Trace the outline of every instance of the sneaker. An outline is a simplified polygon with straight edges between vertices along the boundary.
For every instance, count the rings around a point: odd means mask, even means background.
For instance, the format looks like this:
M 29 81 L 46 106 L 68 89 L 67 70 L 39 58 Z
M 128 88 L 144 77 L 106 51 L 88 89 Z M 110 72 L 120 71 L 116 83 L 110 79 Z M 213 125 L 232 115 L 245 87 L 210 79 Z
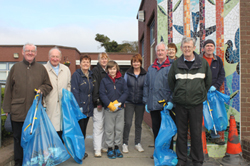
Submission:
M 123 158 L 123 154 L 121 153 L 119 149 L 115 149 L 115 151 L 114 149 L 116 157 L 121 158 Z
M 113 159 L 117 158 L 116 157 L 116 156 L 113 150 L 108 150 L 107 154 L 108 158 Z
M 107 153 L 108 149 L 106 148 L 102 148 L 101 151 L 103 153 Z
M 139 142 L 136 146 L 135 144 L 135 149 L 140 152 L 144 152 L 144 150 Z
M 211 139 L 211 143 L 214 143 L 220 145 L 224 145 L 226 143 L 220 138 L 213 138 L 215 139 Z
M 122 152 L 124 153 L 128 153 L 129 152 L 128 149 L 128 145 L 126 145 L 125 142 L 122 146 Z
M 100 150 L 96 150 L 94 156 L 98 158 L 102 156 L 101 151 Z
M 87 152 L 86 154 L 85 152 L 83 159 L 83 160 L 87 158 L 88 156 Z

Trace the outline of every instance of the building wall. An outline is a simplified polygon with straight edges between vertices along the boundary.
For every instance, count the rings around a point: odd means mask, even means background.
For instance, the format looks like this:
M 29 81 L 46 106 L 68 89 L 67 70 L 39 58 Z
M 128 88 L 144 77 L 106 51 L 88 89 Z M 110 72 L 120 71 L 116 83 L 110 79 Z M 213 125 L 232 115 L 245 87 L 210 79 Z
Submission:
M 157 1 L 155 0 L 142 0 L 141 3 L 139 10 L 144 10 L 144 14 L 145 18 L 144 22 L 138 21 L 138 36 L 139 52 L 143 57 L 144 64 L 144 68 L 147 70 L 150 65 L 150 46 L 151 48 L 150 41 L 150 25 L 154 19 L 155 23 L 155 28 L 154 34 L 155 42 L 154 47 L 157 41 Z M 151 117 L 146 111 L 144 114 L 144 121 L 150 126 L 152 126 Z M 142 38 L 144 41 L 144 56 L 142 53 Z
M 155 19 L 155 30 L 154 32 L 155 44 L 157 40 L 157 2 L 154 0 L 142 0 L 139 10 L 143 10 L 145 11 L 144 14 L 145 18 L 144 22 L 142 22 L 138 21 L 138 39 L 139 49 L 139 53 L 142 54 L 142 45 L 141 40 L 144 39 L 144 55 L 141 56 L 144 56 L 144 67 L 147 71 L 148 66 L 150 66 L 150 25 L 153 19 L 154 21 Z
M 90 56 L 93 62 L 94 60 L 95 62 L 96 63 L 91 65 L 95 66 L 97 64 L 98 56 L 99 53 L 96 52 L 94 53 L 83 52 L 81 54 L 76 48 L 70 47 L 61 46 L 57 46 L 61 51 L 62 52 L 62 56 L 61 63 L 65 63 L 63 62 L 68 61 L 70 62 L 69 70 L 70 69 L 72 75 L 76 70 L 76 69 L 80 68 L 79 63 L 80 56 L 86 54 Z M 0 45 L 0 64 L 10 63 L 14 62 L 18 62 L 23 60 L 22 49 L 23 45 Z M 108 53 L 108 56 L 109 54 L 111 60 L 113 60 L 117 61 L 121 68 L 123 74 L 130 67 L 130 63 L 131 57 L 135 54 L 133 53 Z M 41 62 L 46 63 L 48 60 L 48 53 L 51 48 L 55 47 L 55 45 L 37 45 L 37 54 L 36 58 L 35 58 L 37 62 Z M 6 70 L 1 68 L 1 66 L 0 65 L 0 75 L 1 73 L 5 73 Z M 17 53 L 19 57 L 18 58 L 14 58 L 14 53 Z M 5 81 L 3 80 L 2 79 L 1 74 L 0 77 L 0 81 Z M 75 63 L 78 62 L 78 64 Z
M 210 1 L 202 0 L 185 0 L 181 1 L 177 0 L 158 0 L 158 29 L 158 42 L 163 41 L 166 43 L 173 42 L 180 48 L 181 40 L 182 40 L 183 36 L 193 37 L 197 40 L 196 45 L 196 53 L 202 53 L 203 42 L 208 39 L 212 39 L 216 44 L 215 54 L 221 58 L 224 64 L 224 68 L 226 73 L 226 77 L 224 83 L 221 87 L 220 91 L 233 98 L 229 102 L 225 104 L 229 120 L 230 115 L 233 114 L 239 127 L 241 119 L 240 102 L 240 72 L 239 68 L 240 62 L 240 36 L 239 29 L 240 25 L 239 12 L 239 0 L 233 0 L 229 1 L 217 0 Z M 224 155 L 225 147 L 219 147 L 208 147 L 210 157 L 219 157 Z M 227 142 L 228 129 L 224 132 L 220 134 Z M 181 51 L 179 50 L 176 56 L 181 56 Z M 242 136 L 247 134 L 243 131 L 242 134 L 239 130 Z
M 240 57 L 241 63 L 240 67 L 241 75 L 241 129 L 242 137 L 243 157 L 247 159 L 248 160 L 250 160 L 250 94 L 249 96 L 250 90 L 250 70 L 249 65 L 250 61 L 249 57 L 250 51 L 250 33 L 249 29 L 250 25 L 250 1 L 248 0 L 241 0 L 240 3 L 240 47 Z

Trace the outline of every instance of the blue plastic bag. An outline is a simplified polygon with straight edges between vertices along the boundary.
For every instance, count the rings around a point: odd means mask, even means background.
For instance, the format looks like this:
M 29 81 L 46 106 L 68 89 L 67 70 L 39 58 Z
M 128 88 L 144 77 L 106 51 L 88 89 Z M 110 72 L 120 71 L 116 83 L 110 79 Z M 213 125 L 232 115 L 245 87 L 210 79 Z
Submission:
M 56 131 L 54 128 L 41 103 L 42 97 L 37 94 L 23 124 L 21 140 L 21 145 L 23 148 L 23 166 L 40 165 L 44 165 L 48 166 L 57 165 L 65 161 L 71 157 L 68 153 Z
M 215 126 L 217 131 L 222 131 L 226 130 L 226 129 L 228 125 L 228 118 L 226 110 L 225 105 L 224 103 L 229 101 L 230 97 L 216 90 L 217 91 L 212 92 L 208 92 L 207 95 L 210 106 L 211 110 L 212 108 L 212 113 Z
M 209 107 L 207 102 L 208 102 L 207 100 L 203 102 L 203 110 L 204 122 L 206 129 L 210 130 L 213 129 L 214 125 L 214 123 L 212 117 L 211 118 Z
M 153 156 L 154 156 L 154 162 L 155 166 L 168 165 L 176 165 L 178 162 L 177 156 L 175 152 L 173 150 L 169 149 L 172 137 L 177 133 L 177 129 L 175 124 L 169 114 L 169 110 L 166 110 L 165 107 L 163 111 L 161 111 L 161 119 L 162 117 L 160 129 L 158 134 L 155 140 L 155 148 Z
M 79 125 L 78 120 L 79 120 L 86 117 L 81 111 L 73 95 L 69 90 L 68 92 L 65 88 L 62 91 L 61 108 L 62 106 L 63 121 L 62 125 L 63 131 L 62 137 L 69 152 L 72 157 L 77 163 L 82 164 L 82 160 L 84 156 L 85 152 L 85 142 L 83 134 Z

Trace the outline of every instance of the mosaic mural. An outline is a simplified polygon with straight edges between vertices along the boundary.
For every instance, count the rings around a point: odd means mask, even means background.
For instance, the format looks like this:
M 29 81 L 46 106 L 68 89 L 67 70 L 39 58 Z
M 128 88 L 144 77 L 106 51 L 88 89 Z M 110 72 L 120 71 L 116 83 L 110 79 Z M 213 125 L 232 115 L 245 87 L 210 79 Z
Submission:
M 239 127 L 240 121 L 240 73 L 239 66 L 240 60 L 239 55 L 240 57 L 239 22 L 239 0 L 158 0 L 157 20 L 158 24 L 157 34 L 158 42 L 163 41 L 166 43 L 173 42 L 180 48 L 180 43 L 183 36 L 193 37 L 197 40 L 196 45 L 196 52 L 201 54 L 203 42 L 208 39 L 212 39 L 216 44 L 215 54 L 219 56 L 223 60 L 226 76 L 223 86 L 221 87 L 221 91 L 231 97 L 230 101 L 225 104 L 228 114 L 228 118 L 232 113 L 235 117 L 236 121 Z M 226 146 L 219 146 L 212 144 L 208 144 L 208 150 L 210 157 L 219 157 L 224 156 L 226 150 Z M 227 130 L 223 135 L 227 142 Z M 181 55 L 180 49 L 178 49 L 177 56 Z

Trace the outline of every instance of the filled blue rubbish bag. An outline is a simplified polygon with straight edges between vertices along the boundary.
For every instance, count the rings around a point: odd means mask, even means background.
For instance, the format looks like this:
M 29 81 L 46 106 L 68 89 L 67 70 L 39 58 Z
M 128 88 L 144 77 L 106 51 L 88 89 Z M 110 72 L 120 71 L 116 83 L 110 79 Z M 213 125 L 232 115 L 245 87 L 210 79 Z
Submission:
M 85 116 L 81 111 L 73 94 L 65 89 L 62 90 L 61 108 L 62 106 L 63 121 L 62 125 L 63 131 L 62 137 L 69 152 L 72 157 L 77 163 L 82 164 L 82 160 L 84 156 L 85 152 L 85 144 L 84 137 L 78 122 L 81 119 L 86 118 L 86 114 Z
M 21 145 L 23 148 L 23 166 L 42 165 L 50 166 L 57 165 L 65 161 L 70 158 L 70 156 L 67 151 L 52 124 L 43 107 L 41 102 L 42 98 L 41 95 L 36 95 L 32 105 L 29 110 L 23 125 L 22 132 L 21 141 Z
M 226 129 L 228 125 L 228 118 L 226 110 L 225 105 L 224 103 L 229 101 L 230 100 L 230 96 L 228 96 L 216 90 L 217 91 L 212 92 L 208 92 L 207 95 L 208 100 L 210 105 L 211 110 L 212 108 L 212 113 L 215 126 L 217 131 L 222 131 L 226 130 Z M 213 128 L 212 130 L 214 130 Z
M 154 156 L 154 162 L 155 166 L 170 165 L 177 165 L 178 161 L 176 153 L 173 150 L 169 149 L 172 137 L 177 133 L 177 129 L 175 124 L 173 120 L 170 116 L 169 114 L 169 110 L 166 110 L 164 106 L 164 110 L 161 111 L 161 124 L 159 132 L 155 140 L 155 148 L 153 156 Z
M 210 113 L 209 107 L 207 102 L 208 102 L 207 100 L 203 102 L 203 109 L 204 123 L 207 130 L 209 130 L 213 129 L 214 125 L 214 123 Z

